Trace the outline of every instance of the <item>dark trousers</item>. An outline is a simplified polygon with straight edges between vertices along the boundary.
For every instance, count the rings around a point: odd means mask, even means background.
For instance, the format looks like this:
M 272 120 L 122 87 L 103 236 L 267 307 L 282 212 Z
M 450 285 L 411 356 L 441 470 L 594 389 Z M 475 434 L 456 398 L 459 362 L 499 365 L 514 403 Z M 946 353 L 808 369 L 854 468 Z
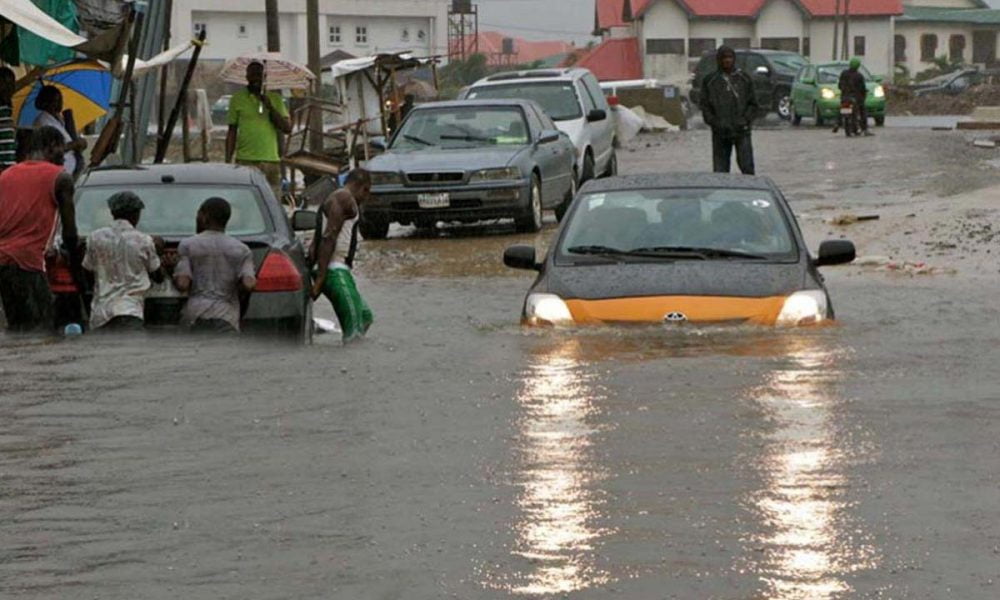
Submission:
M 53 328 L 53 298 L 44 273 L 33 271 L 25 271 L 14 265 L 0 265 L 0 300 L 7 323 L 7 330 L 14 332 L 50 332 Z
M 738 165 L 742 174 L 755 175 L 755 169 L 751 134 L 749 131 L 739 134 L 724 133 L 713 130 L 712 135 L 713 157 L 713 171 L 721 173 L 729 173 L 731 169 L 731 158 L 734 146 Z

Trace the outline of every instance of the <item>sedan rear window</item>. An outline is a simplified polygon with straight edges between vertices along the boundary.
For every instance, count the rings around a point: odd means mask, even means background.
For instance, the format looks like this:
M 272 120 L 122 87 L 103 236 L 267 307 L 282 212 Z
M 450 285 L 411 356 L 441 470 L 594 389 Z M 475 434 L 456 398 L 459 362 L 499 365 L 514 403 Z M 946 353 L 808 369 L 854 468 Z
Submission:
M 165 236 L 187 236 L 196 234 L 196 215 L 199 207 L 209 197 L 222 197 L 230 203 L 232 213 L 226 232 L 233 236 L 255 235 L 267 232 L 268 226 L 261 199 L 255 188 L 248 186 L 194 186 L 173 184 L 127 187 L 137 194 L 145 205 L 137 229 L 150 234 Z M 113 222 L 107 203 L 109 197 L 127 188 L 122 187 L 96 186 L 80 188 L 75 204 L 78 229 L 81 235 L 87 235 L 97 229 L 108 226 Z
M 580 198 L 568 224 L 560 246 L 560 255 L 568 256 L 638 252 L 654 255 L 658 252 L 668 253 L 672 250 L 687 250 L 701 257 L 737 257 L 741 254 L 759 258 L 790 259 L 799 256 L 788 224 L 776 198 L 767 190 L 719 189 L 700 189 L 683 189 L 636 190 L 589 194 Z
M 468 99 L 515 99 L 532 100 L 538 103 L 543 109 L 554 121 L 575 120 L 583 117 L 580 101 L 574 88 L 572 82 L 540 82 L 538 83 L 518 83 L 506 85 L 492 85 L 474 88 L 468 93 Z

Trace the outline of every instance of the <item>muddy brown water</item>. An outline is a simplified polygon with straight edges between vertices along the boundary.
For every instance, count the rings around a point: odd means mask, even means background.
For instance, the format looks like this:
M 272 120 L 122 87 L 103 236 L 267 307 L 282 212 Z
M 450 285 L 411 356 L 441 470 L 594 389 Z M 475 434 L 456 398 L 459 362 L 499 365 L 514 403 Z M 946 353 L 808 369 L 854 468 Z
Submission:
M 360 287 L 377 315 L 370 339 L 345 349 L 329 334 L 307 349 L 249 340 L 222 343 L 176 338 L 26 340 L 0 336 L 0 598 L 252 598 L 425 599 L 448 598 L 769 598 L 785 600 L 859 598 L 997 598 L 1000 561 L 998 468 L 1000 323 L 995 278 L 957 277 L 897 278 L 847 267 L 827 271 L 840 325 L 810 330 L 647 328 L 562 332 L 521 330 L 516 321 L 531 275 L 500 269 L 499 254 L 511 242 L 548 243 L 552 228 L 539 236 L 515 236 L 505 225 L 432 236 L 400 230 L 401 238 L 365 246 Z

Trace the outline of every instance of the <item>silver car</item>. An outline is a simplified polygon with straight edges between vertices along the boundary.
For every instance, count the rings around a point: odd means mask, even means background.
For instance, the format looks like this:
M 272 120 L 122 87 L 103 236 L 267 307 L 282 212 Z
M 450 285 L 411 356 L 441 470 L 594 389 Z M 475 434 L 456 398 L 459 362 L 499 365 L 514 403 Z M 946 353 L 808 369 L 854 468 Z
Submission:
M 428 103 L 414 108 L 391 139 L 384 153 L 373 158 L 366 166 L 372 173 L 372 199 L 364 204 L 359 230 L 366 239 L 384 239 L 392 222 L 432 228 L 438 221 L 474 222 L 488 219 L 513 218 L 518 232 L 540 231 L 543 210 L 567 207 L 575 193 L 576 181 L 573 177 L 575 157 L 573 144 L 536 103 L 526 100 L 488 100 Z

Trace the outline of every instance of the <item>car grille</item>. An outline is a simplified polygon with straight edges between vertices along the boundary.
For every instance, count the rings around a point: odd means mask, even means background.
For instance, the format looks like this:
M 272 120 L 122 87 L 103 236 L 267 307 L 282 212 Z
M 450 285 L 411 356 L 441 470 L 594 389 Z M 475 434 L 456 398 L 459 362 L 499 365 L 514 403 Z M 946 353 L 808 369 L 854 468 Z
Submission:
M 483 202 L 478 199 L 451 199 L 449 207 L 442 209 L 431 209 L 434 210 L 463 209 L 481 208 Z M 427 210 L 421 209 L 417 201 L 394 201 L 390 204 L 393 210 L 404 211 L 410 211 Z
M 465 177 L 465 172 L 415 172 L 406 174 L 407 179 L 410 183 L 421 184 L 459 184 L 463 182 Z

